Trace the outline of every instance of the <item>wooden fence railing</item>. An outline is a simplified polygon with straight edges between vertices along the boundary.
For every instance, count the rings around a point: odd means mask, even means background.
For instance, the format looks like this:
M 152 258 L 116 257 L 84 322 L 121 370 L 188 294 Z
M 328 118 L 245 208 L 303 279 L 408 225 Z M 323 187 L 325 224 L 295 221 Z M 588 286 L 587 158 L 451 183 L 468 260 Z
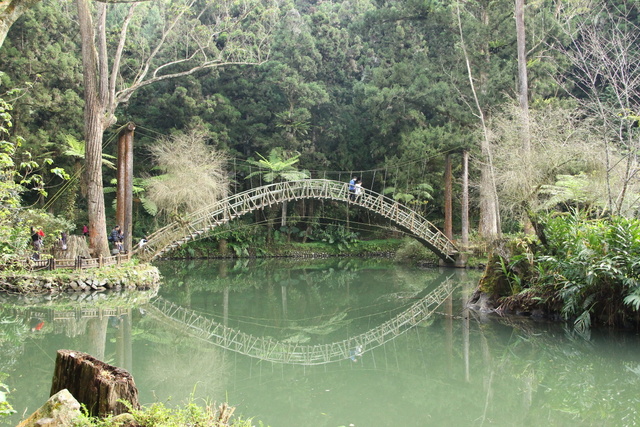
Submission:
M 107 257 L 91 258 L 78 257 L 74 259 L 60 259 L 50 258 L 39 260 L 33 260 L 31 259 L 22 261 L 22 264 L 25 269 L 33 271 L 64 269 L 69 269 L 80 270 L 120 264 L 131 259 L 131 253 L 127 253 L 125 254 L 119 254 Z

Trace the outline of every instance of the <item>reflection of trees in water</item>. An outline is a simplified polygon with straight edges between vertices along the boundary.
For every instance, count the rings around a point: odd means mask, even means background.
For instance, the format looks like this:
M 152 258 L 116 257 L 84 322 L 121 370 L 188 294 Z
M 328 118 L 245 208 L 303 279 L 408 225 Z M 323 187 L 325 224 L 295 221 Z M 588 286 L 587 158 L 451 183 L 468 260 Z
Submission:
M 258 260 L 166 262 L 159 265 L 164 277 L 163 294 L 174 293 L 174 300 L 184 307 L 190 307 L 194 304 L 202 304 L 205 298 L 209 299 L 209 304 L 220 304 L 211 298 L 212 293 L 227 293 L 237 309 L 239 300 L 233 296 L 241 293 L 243 309 L 231 310 L 222 322 L 234 321 L 236 327 L 287 329 L 313 328 L 324 329 L 323 324 L 330 328 L 337 317 L 365 311 L 372 305 L 401 302 L 397 296 L 386 301 L 371 301 L 375 294 L 401 292 L 405 296 L 410 296 L 435 279 L 440 272 L 436 270 L 422 270 L 411 273 L 404 267 L 395 265 L 387 260 L 359 258 L 334 259 L 325 260 Z M 269 335 L 276 334 L 276 330 L 265 332 Z M 269 322 L 261 322 L 261 318 L 270 318 Z M 377 286 L 376 291 L 369 286 Z
M 230 366 L 224 357 L 223 351 L 204 341 L 184 335 L 174 329 L 165 330 L 164 325 L 159 324 L 155 328 L 153 322 L 149 322 L 140 338 L 151 341 L 156 344 L 153 351 L 146 352 L 144 364 L 138 367 L 137 377 L 143 378 L 145 390 L 152 390 L 161 398 L 176 396 L 207 396 L 222 395 L 225 389 Z
M 637 337 L 633 337 L 634 343 L 627 342 L 624 335 L 603 333 L 595 340 L 587 340 L 574 334 L 571 330 L 556 323 L 540 324 L 527 319 L 520 319 L 511 317 L 493 321 L 492 328 L 477 322 L 481 343 L 482 355 L 475 355 L 483 362 L 481 368 L 471 373 L 471 377 L 480 376 L 483 380 L 483 394 L 487 397 L 481 419 L 494 420 L 504 416 L 505 408 L 516 408 L 514 424 L 525 425 L 534 425 L 541 419 L 551 420 L 553 425 L 635 425 L 639 416 L 640 370 Z M 505 337 L 504 331 L 510 331 L 509 336 Z
M 5 373 L 10 372 L 24 351 L 23 345 L 26 338 L 30 331 L 29 325 L 20 317 L 2 313 L 0 316 L 0 359 L 3 363 L 0 363 L 0 371 Z
M 183 288 L 187 280 L 191 290 L 221 291 L 226 287 L 230 287 L 233 292 L 241 292 L 248 289 L 260 288 L 267 283 L 278 283 L 294 279 L 326 289 L 343 288 L 352 284 L 364 270 L 379 270 L 385 274 L 397 275 L 402 272 L 405 280 L 417 281 L 418 285 L 438 275 L 437 271 L 424 270 L 420 272 L 410 273 L 402 267 L 397 267 L 385 260 L 361 258 L 315 260 L 287 259 L 247 259 L 232 261 L 207 260 L 159 262 L 158 266 L 164 277 L 163 289 Z M 221 264 L 225 264 L 224 274 L 220 275 L 211 272 L 218 270 Z

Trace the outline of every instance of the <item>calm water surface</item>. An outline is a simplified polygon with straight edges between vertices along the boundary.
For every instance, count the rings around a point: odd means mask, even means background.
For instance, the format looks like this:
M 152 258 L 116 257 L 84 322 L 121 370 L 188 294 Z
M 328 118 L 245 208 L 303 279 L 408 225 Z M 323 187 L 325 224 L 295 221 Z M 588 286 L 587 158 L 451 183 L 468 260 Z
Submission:
M 19 413 L 5 424 L 14 426 L 24 413 L 28 415 L 48 398 L 56 351 L 63 348 L 87 352 L 103 360 L 130 370 L 135 379 L 143 405 L 161 400 L 171 406 L 192 399 L 199 403 L 227 401 L 237 407 L 236 414 L 244 414 L 273 427 L 406 426 L 538 426 L 628 426 L 640 424 L 640 340 L 638 335 L 595 331 L 589 337 L 578 336 L 562 325 L 528 320 L 490 317 L 464 311 L 464 303 L 477 283 L 479 273 L 460 270 L 408 268 L 383 260 L 335 259 L 310 261 L 302 260 L 165 262 L 158 264 L 165 279 L 158 295 L 131 293 L 65 296 L 51 300 L 2 297 L 0 370 L 10 375 L 4 380 L 12 389 L 10 399 Z M 270 342 L 297 351 L 310 346 L 340 342 L 364 334 L 381 336 L 363 348 L 361 356 L 353 349 L 341 360 L 313 366 L 285 363 L 276 351 L 258 348 L 259 343 Z M 451 286 L 453 293 L 427 318 L 396 329 L 390 336 L 382 326 L 411 313 L 412 305 Z M 223 331 L 240 352 L 216 346 L 211 335 Z

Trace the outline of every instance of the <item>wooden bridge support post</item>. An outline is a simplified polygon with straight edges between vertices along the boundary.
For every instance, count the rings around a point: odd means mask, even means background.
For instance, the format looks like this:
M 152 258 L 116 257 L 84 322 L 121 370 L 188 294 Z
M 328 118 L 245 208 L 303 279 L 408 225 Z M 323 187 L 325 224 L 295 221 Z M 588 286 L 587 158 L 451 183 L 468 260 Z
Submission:
M 447 238 L 451 240 L 453 239 L 452 219 L 452 177 L 451 154 L 447 152 L 445 160 L 444 183 L 444 212 L 445 216 L 444 221 L 444 233 Z
M 122 130 L 119 136 L 118 143 L 117 173 L 116 214 L 116 222 L 121 228 L 124 233 L 124 247 L 127 251 L 131 251 L 132 247 L 132 212 L 133 190 L 133 137 L 135 128 L 135 124 L 130 122 Z

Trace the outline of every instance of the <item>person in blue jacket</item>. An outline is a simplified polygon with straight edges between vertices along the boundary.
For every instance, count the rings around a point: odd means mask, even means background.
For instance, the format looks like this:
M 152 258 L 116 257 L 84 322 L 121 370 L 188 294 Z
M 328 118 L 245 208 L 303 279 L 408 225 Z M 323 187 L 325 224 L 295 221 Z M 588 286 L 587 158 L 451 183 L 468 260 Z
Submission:
M 349 199 L 353 201 L 354 199 L 355 201 L 356 182 L 358 181 L 358 177 L 357 176 L 353 176 L 353 178 L 349 181 L 349 185 L 348 190 L 350 194 L 349 195 Z

